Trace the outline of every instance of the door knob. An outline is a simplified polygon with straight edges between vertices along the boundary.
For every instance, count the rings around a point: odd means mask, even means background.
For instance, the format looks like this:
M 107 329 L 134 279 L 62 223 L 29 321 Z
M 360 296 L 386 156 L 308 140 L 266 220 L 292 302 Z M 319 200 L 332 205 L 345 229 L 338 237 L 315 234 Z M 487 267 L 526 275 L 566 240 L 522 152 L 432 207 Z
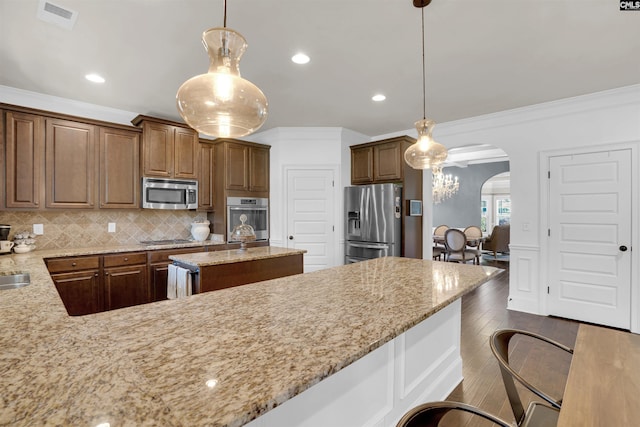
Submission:
M 289 237 L 289 240 L 293 240 L 294 238 L 291 234 Z
M 626 246 L 622 245 L 619 248 L 619 250 L 623 252 L 627 251 L 628 248 Z

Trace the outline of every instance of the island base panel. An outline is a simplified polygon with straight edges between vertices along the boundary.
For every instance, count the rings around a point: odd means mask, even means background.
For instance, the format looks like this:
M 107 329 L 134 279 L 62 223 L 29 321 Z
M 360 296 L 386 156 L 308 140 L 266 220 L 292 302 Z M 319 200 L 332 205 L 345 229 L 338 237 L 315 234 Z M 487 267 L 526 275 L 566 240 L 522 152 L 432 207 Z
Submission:
M 292 255 L 272 258 L 238 262 L 199 267 L 199 273 L 196 281 L 195 292 L 197 293 L 213 291 L 256 282 L 294 275 L 303 273 L 303 254 Z
M 291 427 L 295 426 L 316 427 L 336 426 L 365 427 L 393 427 L 408 410 L 424 402 L 444 400 L 462 380 L 462 361 L 460 353 L 461 321 L 461 303 L 460 298 L 399 336 L 301 393 L 247 424 L 246 427 Z

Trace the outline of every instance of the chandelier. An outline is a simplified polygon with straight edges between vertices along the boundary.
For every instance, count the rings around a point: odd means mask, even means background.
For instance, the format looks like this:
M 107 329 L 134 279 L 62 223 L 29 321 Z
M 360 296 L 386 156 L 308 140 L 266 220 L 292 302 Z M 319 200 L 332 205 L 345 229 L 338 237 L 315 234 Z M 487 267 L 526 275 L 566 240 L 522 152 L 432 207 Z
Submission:
M 198 75 L 184 82 L 177 92 L 176 101 L 178 111 L 187 124 L 200 133 L 216 137 L 241 137 L 255 132 L 266 121 L 268 104 L 265 96 L 257 86 L 240 76 L 239 61 L 248 45 L 241 34 L 226 27 L 226 0 L 224 0 L 224 26 L 209 29 L 203 33 L 202 41 L 210 59 L 208 73 Z
M 433 120 L 426 118 L 425 57 L 424 28 L 424 9 L 432 0 L 413 0 L 413 5 L 422 9 L 422 78 L 423 100 L 423 119 L 415 122 L 418 138 L 416 142 L 407 148 L 404 154 L 405 161 L 411 167 L 415 169 L 427 169 L 437 167 L 445 161 L 448 155 L 447 149 L 441 144 L 435 141 L 432 136 L 432 130 L 436 123 Z
M 432 171 L 433 176 L 432 183 L 432 196 L 434 204 L 439 204 L 444 200 L 453 196 L 459 189 L 458 177 L 452 178 L 452 174 L 445 175 L 442 171 L 442 166 L 433 166 Z

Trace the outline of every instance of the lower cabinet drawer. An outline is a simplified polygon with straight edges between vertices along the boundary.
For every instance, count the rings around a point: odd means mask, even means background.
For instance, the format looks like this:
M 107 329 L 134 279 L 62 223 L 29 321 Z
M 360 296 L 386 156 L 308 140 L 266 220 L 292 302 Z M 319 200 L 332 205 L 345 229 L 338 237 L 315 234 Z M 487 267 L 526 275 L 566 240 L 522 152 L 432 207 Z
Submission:
M 113 267 L 124 266 L 142 264 L 146 264 L 147 260 L 146 252 L 137 252 L 135 253 L 123 253 L 108 255 L 103 256 L 104 268 Z
M 71 272 L 92 269 L 98 269 L 100 266 L 100 256 L 79 256 L 81 257 L 59 258 L 55 258 L 47 259 L 46 262 L 47 267 L 50 273 L 67 272 Z

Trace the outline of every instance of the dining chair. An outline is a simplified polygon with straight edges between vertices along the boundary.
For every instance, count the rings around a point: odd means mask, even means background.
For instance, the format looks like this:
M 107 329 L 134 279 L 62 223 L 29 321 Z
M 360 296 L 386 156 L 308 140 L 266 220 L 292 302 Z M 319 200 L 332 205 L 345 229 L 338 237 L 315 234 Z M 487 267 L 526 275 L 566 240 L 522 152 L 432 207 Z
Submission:
M 411 409 L 401 418 L 395 427 L 437 427 L 445 416 L 452 411 L 458 411 L 471 414 L 485 419 L 496 425 L 503 427 L 513 427 L 513 424 L 474 406 L 459 402 L 451 401 L 440 401 L 438 402 L 431 402 L 419 405 Z M 540 404 L 535 407 L 530 406 L 527 411 L 521 423 L 516 424 L 519 427 L 550 427 L 556 425 L 559 417 L 559 410 L 545 405 Z M 447 421 L 454 421 L 456 420 L 446 420 L 448 425 L 457 425 Z
M 492 352 L 498 361 L 503 381 L 514 416 L 518 425 L 522 425 L 528 413 L 537 411 L 542 412 L 548 412 L 549 406 L 539 402 L 531 402 L 528 409 L 525 411 L 514 380 L 516 380 L 527 389 L 548 403 L 553 409 L 560 410 L 563 398 L 554 398 L 537 387 L 533 385 L 512 368 L 509 363 L 509 344 L 512 338 L 517 335 L 528 336 L 557 348 L 570 354 L 573 354 L 573 349 L 539 334 L 517 329 L 501 329 L 494 332 L 490 338 L 490 347 Z
M 511 427 L 511 424 L 474 406 L 459 402 L 449 401 L 441 401 L 425 403 L 417 406 L 408 411 L 397 423 L 396 427 L 434 427 L 438 426 L 442 418 L 451 411 L 459 411 L 469 413 L 483 418 L 490 421 L 499 426 L 504 427 Z
M 446 249 L 443 240 L 445 231 L 450 228 L 446 225 L 440 225 L 435 228 L 433 234 L 434 240 L 434 244 L 432 250 L 434 261 L 436 258 L 440 261 L 443 257 L 446 261 Z
M 466 248 L 467 238 L 463 232 L 454 228 L 452 228 L 445 231 L 444 240 L 446 251 L 446 261 L 453 262 L 461 262 L 465 263 L 471 260 L 474 264 L 479 263 L 479 257 L 473 252 Z
M 482 253 L 480 246 L 482 242 L 483 236 L 482 230 L 477 226 L 472 225 L 467 227 L 463 231 L 467 239 L 467 250 L 474 252 L 476 255 L 476 263 L 479 264 Z
M 444 239 L 444 235 L 447 229 L 448 231 L 449 227 L 450 226 L 444 225 L 440 225 L 434 228 L 433 236 L 442 239 Z M 438 246 L 438 242 L 435 242 L 435 245 Z
M 442 258 L 445 254 L 444 248 L 439 246 L 434 246 L 432 249 L 432 259 L 435 260 L 442 260 Z

